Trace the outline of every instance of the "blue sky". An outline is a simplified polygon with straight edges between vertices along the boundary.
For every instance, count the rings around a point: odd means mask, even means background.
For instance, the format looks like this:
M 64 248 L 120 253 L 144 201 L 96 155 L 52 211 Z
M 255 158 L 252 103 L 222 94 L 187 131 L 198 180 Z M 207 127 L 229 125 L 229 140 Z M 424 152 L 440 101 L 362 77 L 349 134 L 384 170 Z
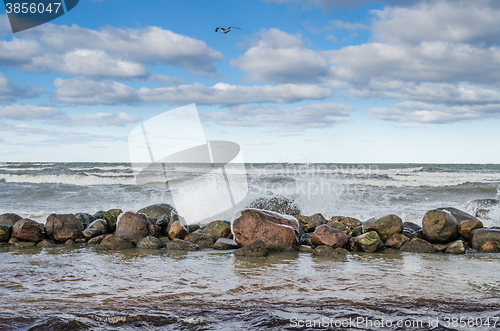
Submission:
M 128 162 L 127 135 L 141 122 L 169 110 L 192 103 L 197 104 L 207 140 L 229 140 L 240 144 L 246 162 L 325 162 L 500 163 L 499 131 L 500 97 L 500 5 L 494 1 L 380 1 L 314 0 L 182 1 L 83 0 L 70 12 L 49 23 L 15 34 L 11 32 L 7 15 L 0 15 L 0 161 L 93 161 Z M 217 26 L 238 26 L 227 34 L 215 33 Z

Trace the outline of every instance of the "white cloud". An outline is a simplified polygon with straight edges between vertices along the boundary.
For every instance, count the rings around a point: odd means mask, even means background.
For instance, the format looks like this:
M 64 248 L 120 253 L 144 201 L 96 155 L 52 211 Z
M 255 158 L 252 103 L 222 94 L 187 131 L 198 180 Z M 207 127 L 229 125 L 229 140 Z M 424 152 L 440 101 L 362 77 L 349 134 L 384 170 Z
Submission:
M 369 26 L 359 23 L 354 23 L 346 22 L 339 20 L 335 20 L 331 22 L 334 26 L 340 29 L 353 30 L 369 30 L 370 28 Z
M 121 83 L 107 80 L 96 81 L 84 78 L 74 78 L 69 80 L 55 79 L 54 84 L 57 88 L 52 97 L 62 102 L 80 104 L 123 104 L 146 103 L 166 103 L 180 105 L 191 103 L 204 104 L 214 104 L 231 105 L 249 103 L 260 103 L 264 102 L 279 103 L 293 102 L 310 99 L 325 99 L 332 96 L 332 90 L 312 85 L 299 85 L 289 84 L 254 86 L 231 85 L 223 83 L 219 83 L 212 86 L 207 86 L 197 83 L 172 87 L 146 88 L 135 89 Z
M 293 3 L 300 4 L 307 7 L 311 6 L 315 6 L 324 9 L 331 9 L 337 7 L 357 6 L 368 3 L 373 3 L 373 0 L 266 0 L 264 1 L 283 4 L 286 3 Z M 382 0 L 381 2 L 391 4 L 393 3 L 397 5 L 404 5 L 408 6 L 419 0 L 407 0 L 403 1 L 399 0 Z
M 83 114 L 78 114 L 73 116 L 67 120 L 52 122 L 65 126 L 123 126 L 130 123 L 135 123 L 141 121 L 141 118 L 134 117 L 122 112 L 118 113 L 105 113 Z M 47 123 L 52 124 L 50 121 Z
M 19 105 L 13 104 L 11 105 L 0 105 L 0 118 L 8 119 L 21 120 L 36 120 L 49 119 L 60 118 L 64 116 L 62 112 L 57 109 L 50 107 L 45 107 L 30 105 Z
M 44 91 L 42 88 L 32 87 L 21 87 L 16 84 L 8 79 L 4 74 L 0 73 L 0 101 L 6 101 L 24 98 L 36 97 L 37 96 Z

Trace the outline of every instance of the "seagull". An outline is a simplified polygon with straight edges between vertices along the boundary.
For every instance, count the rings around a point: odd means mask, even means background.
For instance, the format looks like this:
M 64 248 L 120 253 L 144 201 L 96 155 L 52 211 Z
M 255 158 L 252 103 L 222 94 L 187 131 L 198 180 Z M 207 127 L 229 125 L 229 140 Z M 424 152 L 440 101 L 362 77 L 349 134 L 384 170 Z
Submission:
M 230 27 L 226 29 L 221 27 L 217 27 L 215 30 L 215 32 L 219 32 L 217 31 L 221 30 L 220 33 L 228 34 L 226 33 L 230 32 L 230 29 L 233 28 L 242 30 L 240 28 L 236 27 Z

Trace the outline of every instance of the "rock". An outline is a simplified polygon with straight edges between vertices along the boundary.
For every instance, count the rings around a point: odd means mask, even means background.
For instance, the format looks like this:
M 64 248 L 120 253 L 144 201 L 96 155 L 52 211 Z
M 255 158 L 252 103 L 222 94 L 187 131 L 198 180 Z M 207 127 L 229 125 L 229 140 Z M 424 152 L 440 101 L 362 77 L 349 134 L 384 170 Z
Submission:
M 422 230 L 422 227 L 415 223 L 411 222 L 404 222 L 403 225 L 403 229 L 410 229 L 414 232 L 416 232 Z
M 162 243 L 162 244 L 164 248 L 166 244 L 172 240 L 170 238 L 166 236 L 161 236 L 163 237 L 158 237 L 158 238 Z
M 194 251 L 196 251 L 200 249 L 201 248 L 197 245 L 187 241 L 176 238 L 166 244 L 166 249 L 169 250 Z
M 108 226 L 111 230 L 113 233 L 116 229 L 116 225 L 118 218 L 123 212 L 122 210 L 118 209 L 110 209 L 105 213 L 103 217 L 105 221 L 106 221 Z
M 378 248 L 382 242 L 377 232 L 373 231 L 371 231 L 366 233 L 355 238 L 355 244 L 359 251 L 366 252 L 375 252 Z
M 71 239 L 69 239 L 63 243 L 65 244 L 63 245 L 71 245 L 75 244 L 75 241 Z
M 334 216 L 324 224 L 331 226 L 330 224 L 333 223 L 337 222 L 341 223 L 345 226 L 346 230 L 352 230 L 355 228 L 363 225 L 363 223 L 357 219 L 351 217 L 341 216 Z
M 8 244 L 9 244 L 13 245 L 14 243 L 19 241 L 19 240 L 13 237 L 11 237 L 8 242 Z
M 102 240 L 108 236 L 111 236 L 108 234 L 102 234 L 104 235 L 100 235 L 91 239 L 86 243 L 89 245 L 99 245 L 102 241 Z
M 433 246 L 435 250 L 439 252 L 443 252 L 447 250 L 445 249 L 448 249 L 448 245 L 442 244 L 435 244 L 431 245 Z
M 449 211 L 436 209 L 427 212 L 424 217 L 422 222 L 423 234 L 424 238 L 432 242 L 441 243 L 446 243 L 458 239 L 458 227 L 459 225 L 457 221 Z
M 348 237 L 356 237 L 362 234 L 363 234 L 363 230 L 362 226 L 360 226 L 349 230 L 345 230 L 346 235 L 348 235 Z M 335 223 L 336 222 L 332 223 L 335 224 Z
M 12 230 L 12 226 L 10 225 L 6 225 L 0 224 L 0 242 L 7 242 L 10 238 Z
M 234 255 L 238 256 L 255 257 L 264 257 L 268 256 L 268 249 L 266 248 L 266 244 L 262 241 L 257 241 L 249 244 L 244 247 L 237 249 L 234 253 Z
M 218 240 L 213 236 L 208 234 L 202 233 L 192 233 L 187 235 L 184 239 L 186 241 L 196 244 L 201 247 L 212 247 L 215 243 Z
M 423 239 L 423 230 L 419 230 L 419 231 L 408 233 L 404 231 L 403 230 L 403 234 L 409 238 L 409 239 L 420 238 L 418 239 Z
M 107 234 L 111 233 L 111 229 L 109 227 L 107 223 L 104 219 L 98 219 L 94 221 L 89 225 L 88 229 L 93 229 L 100 230 L 102 234 Z
M 104 219 L 104 214 L 105 216 L 106 211 L 99 211 L 97 212 L 93 215 L 94 219 Z
M 125 239 L 135 244 L 140 240 L 145 237 L 149 236 L 149 226 L 150 224 L 147 219 L 146 215 L 139 213 L 128 212 L 121 214 L 116 224 L 115 236 Z
M 296 215 L 295 218 L 297 219 L 299 223 L 299 227 L 305 232 L 310 232 L 314 231 L 317 227 L 325 223 L 325 219 L 321 213 L 317 213 L 315 214 L 310 216 L 306 216 Z
M 312 237 L 314 233 L 305 233 L 301 236 L 299 244 L 303 245 L 314 246 L 311 241 Z
M 483 224 L 481 221 L 475 220 L 466 220 L 461 222 L 459 226 L 458 231 L 461 236 L 466 239 L 470 239 L 471 236 L 471 232 L 476 229 L 483 228 Z
M 162 215 L 157 219 L 155 224 L 160 227 L 162 231 L 166 231 L 167 228 L 170 222 L 170 217 L 166 215 Z
M 479 221 L 479 219 L 478 219 L 472 215 L 453 207 L 446 207 L 444 208 L 438 208 L 438 210 L 442 210 L 447 211 L 456 219 L 458 223 L 461 223 L 462 221 L 471 220 Z
M 306 245 L 301 245 L 298 247 L 298 251 L 300 252 L 309 253 L 314 253 L 315 249 L 315 247 Z
M 294 218 L 290 216 L 279 214 L 274 212 L 255 209 L 246 209 L 241 212 L 241 216 L 233 222 L 233 230 L 235 237 L 235 241 L 241 246 L 245 246 L 257 241 L 263 241 L 267 249 L 280 251 L 285 250 L 295 250 L 299 243 L 299 228 L 298 221 Z
M 403 223 L 400 217 L 396 215 L 391 214 L 377 219 L 371 219 L 366 221 L 363 226 L 365 232 L 376 231 L 382 241 L 386 241 L 391 235 L 398 233 L 402 233 L 403 229 Z
M 113 235 L 107 235 L 100 243 L 98 246 L 98 249 L 103 250 L 116 250 L 129 249 L 134 247 L 134 245 L 129 241 L 123 238 Z
M 216 240 L 220 238 L 227 238 L 228 235 L 231 234 L 231 230 L 230 225 L 227 224 L 223 221 L 217 220 L 210 223 L 203 229 L 202 233 L 207 234 L 213 236 Z
M 92 239 L 93 238 L 103 234 L 100 230 L 96 229 L 87 229 L 82 232 L 84 238 L 88 240 Z
M 12 232 L 10 236 L 20 241 L 39 242 L 44 239 L 42 230 L 44 225 L 29 219 L 21 219 L 15 223 L 12 227 Z
M 275 212 L 281 214 L 295 216 L 293 215 L 298 215 L 301 213 L 300 209 L 294 202 L 294 201 L 288 198 L 280 196 L 274 196 L 272 197 L 266 197 L 258 198 L 248 205 L 248 208 L 265 210 Z
M 48 216 L 45 226 L 45 231 L 49 238 L 55 240 L 59 242 L 64 242 L 70 239 L 74 240 L 83 236 L 82 232 L 84 228 L 77 220 L 73 214 L 52 214 Z
M 315 246 L 319 246 L 324 245 L 334 248 L 344 247 L 349 240 L 348 236 L 343 232 L 341 230 L 335 229 L 327 225 L 321 225 L 317 227 L 311 239 L 311 243 Z
M 56 246 L 56 244 L 55 242 L 51 240 L 46 239 L 41 241 L 36 245 L 39 247 L 52 247 Z
M 342 232 L 347 231 L 345 225 L 339 222 L 329 222 L 328 225 L 329 226 L 334 229 L 336 229 L 342 231 Z M 348 230 L 351 231 L 353 230 Z
M 169 226 L 168 233 L 168 237 L 171 239 L 184 239 L 185 237 L 188 233 L 186 226 L 179 221 L 175 221 Z
M 1 215 L 0 216 L 0 224 L 13 226 L 16 222 L 23 219 L 22 217 L 16 214 L 12 213 L 5 213 Z
M 174 214 L 178 214 L 174 207 L 168 204 L 156 204 L 141 209 L 137 211 L 137 213 L 141 213 L 154 220 L 157 220 L 164 215 L 165 215 L 169 218 L 171 218 Z
M 498 247 L 495 243 L 491 241 L 487 241 L 481 246 L 480 251 L 482 252 L 491 253 L 495 253 L 499 251 Z
M 149 249 L 160 249 L 164 247 L 165 246 L 162 241 L 161 241 L 157 238 L 153 236 L 149 236 L 144 238 L 143 238 L 137 242 L 137 246 L 138 248 Z
M 220 238 L 213 244 L 212 248 L 218 250 L 224 250 L 237 249 L 240 247 L 239 246 L 234 240 L 226 238 Z
M 148 228 L 149 236 L 157 237 L 161 236 L 161 233 L 162 231 L 160 226 L 151 224 L 148 224 Z
M 75 216 L 77 220 L 81 225 L 82 223 L 83 228 L 87 228 L 95 219 L 94 216 L 91 215 L 86 213 L 77 213 L 79 214 L 75 214 Z
M 386 240 L 385 245 L 387 247 L 398 249 L 406 242 L 410 240 L 409 238 L 402 234 L 398 233 L 392 235 Z
M 32 247 L 37 245 L 37 243 L 36 242 L 26 241 L 17 241 L 12 243 L 13 245 L 14 246 L 19 248 Z
M 445 253 L 454 254 L 465 254 L 465 249 L 464 242 L 460 240 L 458 240 L 448 245 L 448 247 L 445 251 Z
M 500 247 L 500 230 L 496 229 L 490 229 L 480 228 L 482 229 L 477 229 L 472 231 L 471 234 L 472 234 L 471 243 L 472 248 L 476 250 L 480 250 L 484 243 L 488 242 L 489 241 L 493 242 L 497 247 Z
M 417 238 L 415 238 L 410 241 L 408 241 L 401 246 L 400 250 L 403 251 L 407 252 L 428 253 L 435 253 L 436 251 L 432 244 L 427 241 Z
M 314 249 L 313 254 L 317 256 L 339 257 L 345 257 L 347 254 L 347 250 L 346 250 L 342 248 L 334 248 L 330 246 L 324 245 L 320 245 Z
M 192 233 L 198 230 L 199 228 L 200 230 L 200 225 L 194 224 L 190 224 L 192 225 L 188 225 L 188 232 L 191 233 Z

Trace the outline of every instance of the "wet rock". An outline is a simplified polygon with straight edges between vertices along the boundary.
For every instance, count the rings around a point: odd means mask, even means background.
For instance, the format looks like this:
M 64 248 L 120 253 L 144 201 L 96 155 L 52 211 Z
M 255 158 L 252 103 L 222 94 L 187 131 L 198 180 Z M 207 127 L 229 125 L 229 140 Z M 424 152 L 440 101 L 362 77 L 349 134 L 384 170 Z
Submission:
M 75 241 L 71 239 L 69 239 L 63 243 L 65 244 L 63 245 L 71 245 L 75 244 Z
M 39 247 L 52 247 L 56 246 L 56 244 L 55 242 L 51 240 L 46 239 L 41 241 L 36 245 Z
M 118 218 L 123 212 L 122 210 L 118 209 L 111 209 L 107 211 L 106 212 L 103 217 L 106 222 L 107 222 L 108 226 L 111 230 L 113 233 L 116 229 L 116 226 Z
M 386 240 L 385 245 L 387 247 L 398 249 L 406 242 L 410 240 L 409 238 L 402 234 L 398 233 L 392 235 Z
M 170 222 L 170 217 L 166 215 L 162 215 L 157 219 L 155 224 L 160 227 L 161 231 L 166 233 L 166 230 Z
M 22 217 L 16 214 L 12 213 L 5 213 L 0 215 L 0 224 L 13 226 L 16 222 L 23 219 Z
M 79 223 L 82 224 L 83 228 L 87 228 L 95 219 L 94 216 L 86 213 L 79 213 L 74 215 Z
M 192 225 L 188 225 L 188 232 L 191 233 L 192 233 L 198 230 L 199 228 L 200 230 L 200 225 L 194 224 L 190 224 Z
M 0 242 L 7 242 L 10 238 L 12 230 L 12 226 L 10 225 L 6 225 L 0 224 Z
M 88 240 L 92 239 L 93 238 L 103 234 L 100 230 L 96 229 L 87 229 L 82 232 L 84 238 Z
M 171 239 L 184 239 L 185 237 L 188 233 L 186 226 L 179 221 L 175 221 L 169 226 L 168 231 L 168 237 Z
M 17 241 L 12 243 L 14 247 L 23 248 L 28 247 L 32 247 L 37 245 L 37 243 L 36 242 L 26 241 Z
M 334 248 L 343 247 L 346 245 L 349 240 L 348 236 L 343 232 L 341 230 L 335 229 L 327 225 L 321 225 L 317 227 L 311 239 L 312 244 L 315 246 L 319 246 L 324 245 L 329 246 Z
M 239 246 L 234 240 L 226 238 L 220 238 L 213 244 L 212 248 L 218 250 L 224 250 L 237 249 L 240 247 Z
M 324 245 L 322 245 L 315 248 L 313 254 L 317 256 L 339 257 L 345 257 L 347 254 L 347 250 L 346 250 L 342 248 L 334 248 L 330 246 Z
M 125 239 L 135 244 L 140 240 L 145 237 L 149 236 L 149 227 L 150 223 L 147 219 L 146 215 L 140 213 L 126 212 L 127 213 L 121 214 L 117 222 L 116 227 L 115 236 L 121 238 Z
M 312 237 L 314 233 L 305 233 L 301 236 L 299 244 L 303 245 L 314 246 L 311 241 Z
M 315 230 L 318 226 L 322 225 L 326 221 L 322 214 L 320 213 L 316 213 L 316 214 L 309 216 L 296 215 L 295 217 L 298 221 L 299 223 L 299 227 L 305 232 L 311 232 Z
M 298 247 L 298 251 L 301 252 L 310 253 L 314 253 L 315 251 L 315 247 L 306 245 L 301 245 Z
M 160 249 L 164 247 L 165 246 L 162 241 L 161 241 L 157 238 L 153 236 L 149 236 L 144 238 L 143 238 L 137 242 L 137 246 L 138 248 L 149 249 Z
M 431 245 L 433 246 L 435 250 L 439 252 L 443 252 L 447 250 L 445 249 L 448 249 L 448 245 L 444 244 L 435 244 Z
M 174 207 L 168 204 L 156 204 L 141 209 L 137 211 L 137 213 L 141 213 L 154 220 L 158 220 L 161 216 L 165 215 L 169 218 L 171 218 L 174 214 L 178 214 Z
M 419 239 L 423 239 L 423 230 L 419 230 L 414 232 L 405 232 L 405 229 L 402 233 L 410 239 L 419 238 Z
M 343 216 L 334 216 L 328 221 L 324 224 L 331 226 L 330 223 L 334 223 L 337 222 L 341 223 L 345 226 L 346 230 L 353 230 L 354 228 L 362 226 L 363 224 L 362 222 L 355 218 Z
M 269 251 L 266 247 L 266 244 L 262 241 L 259 240 L 251 243 L 242 248 L 238 249 L 234 252 L 234 255 L 238 256 L 255 257 L 264 257 L 268 256 Z
M 213 236 L 216 240 L 220 238 L 226 238 L 231 234 L 231 230 L 230 225 L 229 225 L 223 221 L 217 220 L 210 223 L 203 229 L 202 233 L 207 234 Z
M 481 246 L 480 251 L 482 252 L 491 253 L 495 253 L 499 252 L 499 248 L 498 247 L 495 243 L 491 241 L 487 241 Z
M 356 245 L 358 251 L 367 252 L 375 252 L 379 247 L 382 242 L 377 232 L 373 231 L 371 231 L 366 233 L 355 238 L 355 247 Z
M 391 214 L 377 219 L 371 219 L 366 221 L 363 225 L 365 232 L 376 231 L 382 241 L 386 241 L 390 236 L 396 233 L 402 233 L 403 229 L 403 223 L 400 217 Z
M 215 243 L 218 240 L 213 236 L 208 234 L 202 233 L 192 233 L 187 235 L 184 239 L 186 241 L 196 244 L 201 247 L 212 247 Z
M 93 215 L 94 219 L 104 219 L 104 214 L 105 216 L 106 211 L 99 211 L 97 212 Z
M 111 233 L 111 229 L 109 227 L 107 223 L 104 219 L 98 219 L 94 221 L 89 225 L 88 229 L 93 229 L 100 230 L 102 234 L 109 234 Z
M 289 215 L 293 216 L 301 214 L 300 208 L 294 203 L 294 201 L 288 198 L 280 196 L 274 196 L 272 197 L 265 197 L 259 198 L 254 201 L 248 205 L 248 208 L 265 210 L 275 212 L 280 214 Z
M 123 238 L 118 237 L 114 235 L 107 235 L 101 242 L 98 246 L 98 249 L 103 250 L 120 250 L 133 248 L 134 246 L 131 242 Z
M 103 240 L 105 238 L 108 236 L 112 236 L 109 234 L 102 234 L 104 235 L 100 235 L 91 239 L 86 243 L 89 245 L 99 245 Z
M 160 226 L 151 224 L 148 224 L 148 228 L 149 236 L 157 237 L 161 236 L 161 233 L 162 231 Z
M 467 221 L 462 221 L 459 226 L 458 231 L 461 236 L 466 239 L 470 239 L 472 230 L 483 228 L 483 224 L 481 221 L 475 220 L 465 220 Z
M 33 221 L 29 219 L 23 219 L 18 221 L 12 226 L 12 230 L 11 237 L 15 238 L 20 241 L 39 242 L 44 239 L 43 236 L 43 224 Z
M 444 208 L 438 208 L 438 210 L 442 210 L 447 211 L 455 218 L 458 223 L 461 223 L 462 221 L 471 220 L 480 221 L 476 217 L 465 212 L 456 208 L 452 207 L 446 207 Z
M 446 210 L 440 209 L 435 209 L 427 212 L 424 217 L 422 222 L 423 234 L 425 239 L 432 242 L 441 243 L 446 243 L 458 239 L 458 229 L 459 225 L 457 221 L 451 213 Z
M 363 234 L 363 230 L 362 226 L 360 226 L 349 230 L 350 229 L 346 229 L 345 232 L 348 236 L 349 237 L 356 237 L 362 234 Z
M 8 242 L 8 244 L 9 244 L 13 245 L 14 243 L 19 241 L 19 240 L 13 237 L 11 237 Z
M 295 250 L 299 243 L 299 228 L 298 221 L 294 218 L 290 216 L 279 214 L 274 212 L 255 209 L 247 209 L 241 212 L 241 216 L 233 222 L 233 230 L 235 237 L 235 241 L 241 246 L 245 246 L 257 241 L 263 241 L 269 250 L 276 250 L 280 251 Z
M 416 232 L 422 230 L 422 227 L 419 225 L 415 223 L 411 222 L 404 222 L 403 225 L 403 230 L 406 229 L 410 229 L 414 232 Z
M 401 246 L 400 250 L 403 251 L 407 252 L 428 253 L 435 253 L 436 251 L 432 244 L 425 240 L 417 238 L 415 238 L 410 241 L 408 241 Z
M 459 240 L 449 244 L 447 250 L 446 248 L 445 253 L 454 254 L 465 254 L 465 246 L 463 241 Z
M 328 226 L 329 226 L 334 229 L 336 229 L 342 231 L 346 231 L 346 228 L 342 223 L 338 222 L 329 222 Z
M 69 239 L 73 240 L 79 238 L 83 236 L 82 232 L 84 228 L 77 220 L 73 214 L 52 214 L 48 216 L 47 221 L 45 225 L 45 231 L 49 238 L 55 240 L 59 242 L 64 242 Z
M 478 250 L 480 250 L 484 243 L 488 242 L 489 241 L 493 242 L 497 247 L 500 247 L 500 230 L 496 229 L 487 229 L 483 228 L 481 229 L 477 229 L 472 231 L 471 245 L 473 249 Z
M 196 251 L 200 249 L 200 246 L 197 245 L 187 241 L 179 239 L 176 238 L 166 244 L 166 249 L 169 250 L 191 251 Z

